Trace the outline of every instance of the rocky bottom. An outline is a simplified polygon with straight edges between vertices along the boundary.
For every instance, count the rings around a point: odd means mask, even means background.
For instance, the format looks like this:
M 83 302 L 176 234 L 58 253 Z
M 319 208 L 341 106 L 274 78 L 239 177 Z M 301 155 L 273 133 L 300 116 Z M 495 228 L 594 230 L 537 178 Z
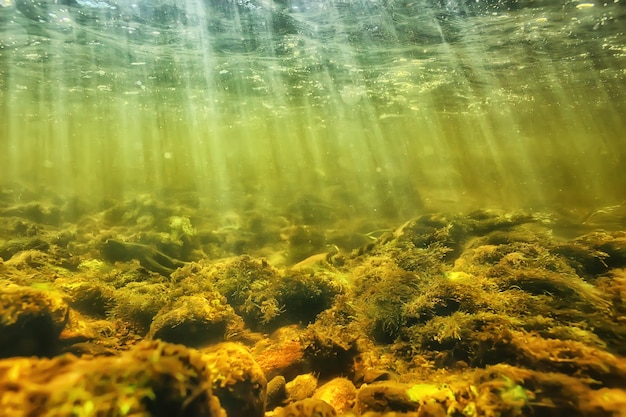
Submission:
M 595 210 L 573 220 L 552 213 L 488 211 L 420 214 L 401 225 L 353 219 L 350 225 L 329 213 L 293 209 L 286 215 L 253 211 L 221 215 L 203 212 L 196 205 L 159 203 L 147 197 L 90 208 L 69 200 L 19 204 L 3 193 L 0 204 L 0 416 L 226 416 L 231 417 L 342 416 L 626 416 L 626 217 L 619 215 L 620 206 Z

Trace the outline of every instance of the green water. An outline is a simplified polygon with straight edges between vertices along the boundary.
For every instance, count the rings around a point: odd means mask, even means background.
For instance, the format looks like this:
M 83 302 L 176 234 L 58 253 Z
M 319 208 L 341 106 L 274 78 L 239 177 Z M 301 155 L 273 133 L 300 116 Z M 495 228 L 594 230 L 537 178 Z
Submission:
M 5 0 L 0 5 L 0 185 L 8 189 L 23 187 L 87 199 L 124 198 L 141 193 L 158 194 L 194 193 L 204 205 L 220 209 L 285 206 L 312 195 L 316 203 L 368 216 L 407 217 L 421 210 L 489 207 L 588 210 L 626 200 L 626 2 L 518 1 L 235 1 L 57 1 Z

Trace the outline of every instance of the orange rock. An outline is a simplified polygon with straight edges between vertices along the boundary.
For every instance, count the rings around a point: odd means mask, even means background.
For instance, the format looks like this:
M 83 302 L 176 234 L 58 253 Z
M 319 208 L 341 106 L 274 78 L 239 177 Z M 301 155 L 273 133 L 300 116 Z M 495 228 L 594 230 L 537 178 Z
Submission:
M 308 371 L 304 358 L 304 348 L 291 327 L 278 330 L 271 340 L 264 340 L 258 343 L 253 350 L 252 354 L 255 359 L 269 380 L 278 375 L 282 375 L 288 380 L 293 378 L 297 375 Z

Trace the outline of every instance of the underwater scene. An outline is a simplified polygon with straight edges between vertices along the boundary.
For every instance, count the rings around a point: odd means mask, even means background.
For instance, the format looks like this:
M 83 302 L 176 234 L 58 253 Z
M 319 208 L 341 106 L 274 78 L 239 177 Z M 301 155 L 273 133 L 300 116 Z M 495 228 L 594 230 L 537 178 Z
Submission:
M 626 417 L 626 0 L 0 0 L 0 417 L 379 417 Z

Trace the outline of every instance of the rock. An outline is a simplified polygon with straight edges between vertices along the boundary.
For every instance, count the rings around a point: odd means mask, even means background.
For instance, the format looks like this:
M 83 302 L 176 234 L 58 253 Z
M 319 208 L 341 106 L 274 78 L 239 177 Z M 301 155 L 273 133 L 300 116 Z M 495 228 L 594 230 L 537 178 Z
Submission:
M 321 400 L 309 398 L 295 402 L 283 408 L 278 408 L 275 412 L 274 417 L 330 417 L 338 415 L 332 406 Z
M 352 320 L 352 308 L 346 305 L 348 297 L 341 297 L 336 305 L 318 315 L 317 320 L 303 331 L 300 340 L 304 347 L 305 359 L 310 369 L 322 378 L 328 379 L 338 375 L 347 375 L 352 373 L 355 364 L 355 360 L 360 350 L 365 344 L 358 345 L 364 330 L 360 325 Z
M 184 344 L 193 347 L 199 347 L 224 340 L 229 329 L 240 328 L 244 325 L 240 318 L 236 315 L 231 307 L 226 303 L 226 299 L 217 293 L 211 293 L 197 296 L 184 296 L 175 301 L 172 306 L 163 308 L 153 320 L 147 337 L 154 339 L 161 339 L 168 342 Z
M 27 250 L 32 250 L 47 251 L 50 247 L 49 243 L 45 241 L 38 236 L 30 236 L 26 237 L 19 237 L 0 243 L 0 259 L 9 260 L 14 255 L 19 252 Z
M 355 405 L 357 389 L 352 382 L 345 378 L 335 378 L 318 388 L 315 392 L 312 398 L 324 401 L 332 406 L 340 415 L 351 411 Z
M 426 383 L 407 384 L 389 381 L 384 381 L 361 387 L 357 399 L 357 408 L 362 414 L 369 411 L 384 412 L 396 412 L 409 413 L 414 412 L 421 417 L 445 417 L 450 410 L 456 410 L 459 406 L 456 400 L 455 392 L 448 386 L 444 384 L 440 386 Z M 468 394 L 464 388 L 460 390 L 467 398 Z
M 363 384 L 370 384 L 379 381 L 394 380 L 394 375 L 389 370 L 385 369 L 379 364 L 378 365 L 379 358 L 374 355 L 374 350 L 373 349 L 362 353 L 354 357 L 353 366 L 352 380 L 357 386 L 361 386 Z
M 221 406 L 225 409 L 229 417 L 264 417 L 267 391 L 267 382 L 262 370 L 245 347 L 237 343 L 225 342 L 203 350 L 202 360 L 206 363 L 213 386 L 213 392 L 219 398 Z
M 272 378 L 277 375 L 282 375 L 288 379 L 292 379 L 297 375 L 309 371 L 309 367 L 305 359 L 303 343 L 299 340 L 299 334 L 298 329 L 294 326 L 288 326 L 277 330 L 270 339 L 265 339 L 257 343 L 253 350 L 253 355 L 268 378 Z
M 280 404 L 287 398 L 286 389 L 286 382 L 284 377 L 279 375 L 273 378 L 268 382 L 267 391 L 267 399 L 266 404 L 268 409 L 272 409 Z
M 15 217 L 41 224 L 59 226 L 63 219 L 63 214 L 57 205 L 50 203 L 30 202 L 30 203 L 12 206 L 13 207 L 4 208 L 0 210 L 0 215 L 4 217 Z
M 53 356 L 58 343 L 59 336 L 67 323 L 69 308 L 63 299 L 57 294 L 14 285 L 2 285 L 0 289 L 0 357 L 23 356 Z
M 96 282 L 80 282 L 68 286 L 67 292 L 71 297 L 69 302 L 73 309 L 77 310 L 85 314 L 102 318 L 106 317 L 112 307 L 115 294 L 115 290 L 112 286 L 103 284 Z
M 391 381 L 384 381 L 361 387 L 357 396 L 357 408 L 361 414 L 370 411 L 376 411 L 380 412 L 391 411 L 408 412 L 413 411 L 417 411 L 419 407 L 419 403 L 412 401 L 408 393 L 410 385 Z
M 217 398 L 213 395 L 211 381 L 199 352 L 191 350 L 183 346 L 157 342 L 141 342 L 130 350 L 116 356 L 81 359 L 69 354 L 50 359 L 24 358 L 0 360 L 0 400 L 2 407 L 0 414 L 13 417 L 42 416 L 68 417 L 80 415 L 139 416 L 223 417 L 227 417 Z
M 297 401 L 305 399 L 311 397 L 315 391 L 317 387 L 318 381 L 316 377 L 312 374 L 302 374 L 304 375 L 299 375 L 291 381 L 286 384 L 286 389 L 288 400 L 293 401 Z

